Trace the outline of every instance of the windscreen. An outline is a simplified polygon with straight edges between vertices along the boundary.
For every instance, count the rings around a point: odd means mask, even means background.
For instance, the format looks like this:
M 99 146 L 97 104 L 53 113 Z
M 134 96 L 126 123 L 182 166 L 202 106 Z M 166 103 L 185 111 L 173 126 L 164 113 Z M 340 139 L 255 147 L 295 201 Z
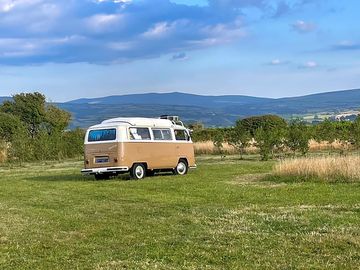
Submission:
M 108 141 L 115 140 L 116 138 L 116 129 L 103 129 L 99 130 L 92 130 L 89 132 L 88 139 L 89 142 L 93 142 Z

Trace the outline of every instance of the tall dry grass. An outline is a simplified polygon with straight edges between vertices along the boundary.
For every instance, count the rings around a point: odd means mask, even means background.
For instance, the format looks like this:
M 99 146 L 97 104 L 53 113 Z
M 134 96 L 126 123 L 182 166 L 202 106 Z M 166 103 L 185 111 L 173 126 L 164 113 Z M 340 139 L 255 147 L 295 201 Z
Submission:
M 204 154 L 208 155 L 219 154 L 232 155 L 239 154 L 237 150 L 232 146 L 227 143 L 223 143 L 223 147 L 221 153 L 219 151 L 214 145 L 212 141 L 206 141 L 202 142 L 195 142 L 194 144 L 195 154 Z M 342 150 L 346 151 L 351 150 L 352 146 L 349 144 L 343 144 L 338 141 L 334 141 L 333 143 L 329 143 L 325 141 L 321 142 L 318 142 L 314 140 L 309 140 L 309 152 Z M 245 152 L 248 154 L 253 154 L 258 153 L 258 148 L 254 146 L 256 141 L 252 141 L 252 146 L 246 148 Z
M 211 141 L 206 141 L 204 142 L 195 142 L 194 145 L 194 149 L 196 154 L 202 154 L 211 155 L 215 154 L 234 155 L 238 155 L 240 152 L 231 145 L 227 143 L 223 143 L 223 148 L 222 146 L 221 152 L 215 147 L 213 142 Z M 258 150 L 256 147 L 252 146 L 245 148 L 245 152 L 248 154 L 252 153 L 256 153 Z
M 318 151 L 337 150 L 342 150 L 347 151 L 345 150 L 350 150 L 352 146 L 348 143 L 348 144 L 341 143 L 340 141 L 336 140 L 334 142 L 330 143 L 326 142 L 327 141 L 318 142 L 314 140 L 310 140 L 309 143 L 309 150 L 312 151 Z
M 337 180 L 360 181 L 360 156 L 348 156 L 344 157 L 338 156 L 324 156 L 322 157 L 298 158 L 282 160 L 277 164 L 275 165 L 274 170 L 275 175 L 286 176 L 294 176 L 307 178 L 316 177 L 325 180 Z
M 4 142 L 0 140 L 0 163 L 2 163 L 6 161 L 7 159 L 7 153 L 8 145 Z

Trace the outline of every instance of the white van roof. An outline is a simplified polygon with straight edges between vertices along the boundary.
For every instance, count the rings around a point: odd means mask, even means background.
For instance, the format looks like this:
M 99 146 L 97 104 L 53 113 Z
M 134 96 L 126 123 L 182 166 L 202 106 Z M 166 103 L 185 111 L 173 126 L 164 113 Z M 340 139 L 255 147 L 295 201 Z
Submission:
M 100 125 L 93 126 L 90 128 L 98 128 L 102 126 L 111 126 L 109 125 L 118 126 L 124 125 L 127 126 L 138 126 L 151 127 L 168 128 L 172 128 L 170 127 L 176 128 L 185 129 L 185 127 L 178 125 L 174 124 L 172 121 L 165 119 L 152 118 L 148 118 L 132 117 L 133 118 L 125 117 L 121 117 L 117 118 L 114 118 L 102 121 Z
M 128 124 L 132 126 L 158 126 L 169 127 L 173 126 L 173 123 L 169 120 L 164 119 L 146 118 L 123 118 L 119 117 L 121 118 L 116 118 L 105 120 L 101 123 L 103 124 L 112 123 L 123 123 Z

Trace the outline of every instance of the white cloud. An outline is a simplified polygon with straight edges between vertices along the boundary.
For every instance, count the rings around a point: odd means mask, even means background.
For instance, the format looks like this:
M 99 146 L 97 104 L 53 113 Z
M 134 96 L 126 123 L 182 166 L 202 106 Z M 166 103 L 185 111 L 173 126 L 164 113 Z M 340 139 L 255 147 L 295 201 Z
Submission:
M 267 63 L 265 64 L 272 66 L 276 66 L 287 65 L 291 63 L 291 62 L 287 60 L 282 60 L 277 58 L 275 59 L 274 59 Z
M 14 9 L 16 8 L 20 8 L 27 7 L 32 5 L 36 5 L 45 1 L 46 0 L 0 0 L 0 12 L 4 12 L 5 13 L 10 12 Z
M 318 63 L 314 61 L 307 61 L 307 62 L 301 65 L 300 68 L 309 68 L 309 69 L 318 67 Z
M 113 26 L 114 27 L 118 26 L 123 17 L 121 14 L 96 14 L 86 19 L 87 23 L 88 26 L 91 31 L 100 32 L 105 31 L 114 30 Z
M 157 38 L 162 37 L 168 33 L 169 33 L 172 27 L 169 23 L 165 22 L 159 22 L 161 23 L 157 23 L 143 34 L 144 37 L 149 38 Z
M 299 20 L 292 24 L 292 28 L 296 31 L 300 33 L 306 33 L 314 31 L 316 29 L 316 25 L 312 23 L 303 21 L 304 20 Z
M 108 45 L 109 48 L 113 50 L 120 51 L 124 51 L 129 50 L 133 48 L 135 44 L 134 44 L 131 42 L 110 42 Z
M 333 46 L 333 49 L 338 50 L 359 50 L 360 48 L 360 43 L 355 42 L 350 40 L 344 40 Z

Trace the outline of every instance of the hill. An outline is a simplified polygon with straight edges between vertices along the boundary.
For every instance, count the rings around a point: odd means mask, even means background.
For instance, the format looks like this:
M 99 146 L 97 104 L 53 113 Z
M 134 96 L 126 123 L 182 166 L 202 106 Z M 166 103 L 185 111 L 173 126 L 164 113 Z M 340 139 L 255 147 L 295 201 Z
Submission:
M 268 114 L 276 114 L 286 118 L 296 115 L 314 114 L 324 112 L 335 113 L 346 110 L 358 109 L 360 106 L 360 89 L 338 91 L 322 93 L 296 97 L 290 97 L 274 99 L 270 98 L 264 98 L 240 95 L 206 96 L 175 92 L 171 93 L 155 93 L 109 96 L 107 97 L 79 99 L 57 105 L 72 112 L 74 116 L 73 126 L 80 126 L 85 127 L 98 122 L 104 119 L 119 116 L 132 116 L 157 117 L 162 114 L 179 115 L 186 122 L 192 122 L 199 121 L 208 126 L 227 126 L 231 125 L 239 118 L 253 115 Z
M 140 94 L 120 95 L 95 98 L 83 98 L 67 102 L 67 104 L 138 104 L 136 105 L 145 104 L 150 104 L 167 105 L 196 106 L 212 108 L 219 108 L 231 105 L 237 106 L 251 104 L 256 104 L 273 100 L 269 98 L 262 98 L 249 96 L 239 95 L 208 96 L 206 96 L 176 92 L 170 93 L 150 93 Z
M 0 96 L 0 104 L 7 100 L 10 100 L 11 98 L 12 97 Z
M 175 115 L 179 115 L 184 122 L 201 122 L 208 126 L 231 126 L 237 119 L 253 115 L 270 114 L 276 114 L 286 118 L 323 113 L 330 115 L 349 110 L 358 110 L 360 107 L 360 89 L 354 89 L 331 92 L 321 93 L 295 97 L 288 97 L 275 99 L 240 95 L 206 96 L 178 92 L 166 93 L 149 93 L 141 94 L 119 95 L 96 98 L 84 98 L 70 101 L 63 103 L 57 103 L 58 106 L 69 111 L 73 114 L 73 121 L 70 127 L 87 127 L 109 118 L 121 116 L 128 116 L 157 117 L 164 114 Z M 0 103 L 11 98 L 9 97 L 0 97 Z

